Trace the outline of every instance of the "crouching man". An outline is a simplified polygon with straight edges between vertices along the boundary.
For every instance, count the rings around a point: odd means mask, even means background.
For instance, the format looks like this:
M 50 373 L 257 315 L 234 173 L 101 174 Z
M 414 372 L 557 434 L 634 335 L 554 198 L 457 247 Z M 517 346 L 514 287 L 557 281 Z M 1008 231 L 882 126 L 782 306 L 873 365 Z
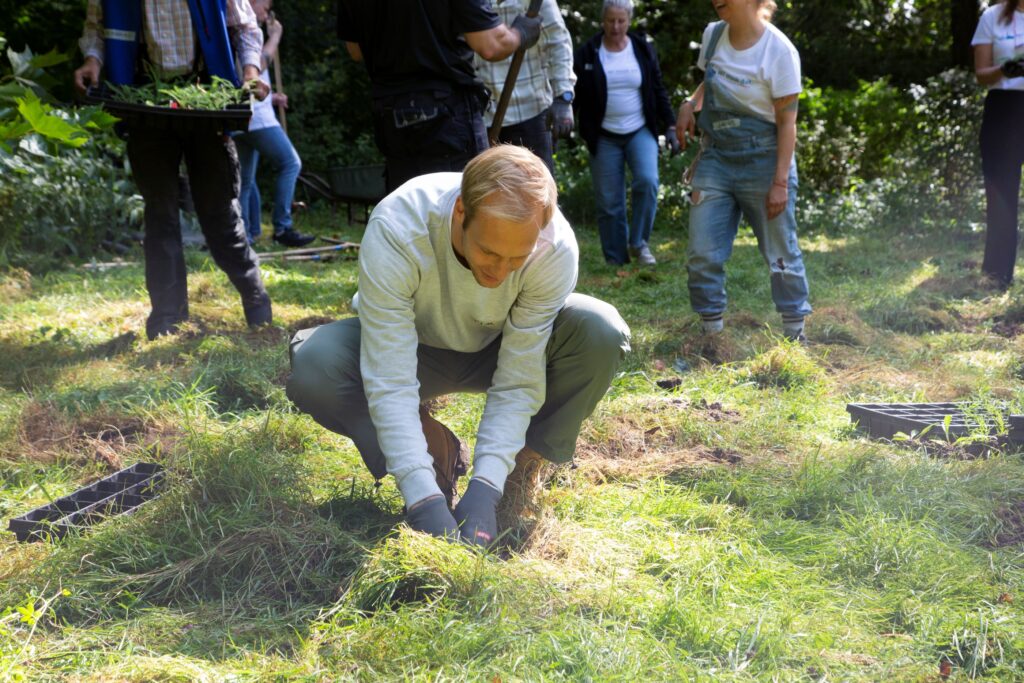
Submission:
M 629 344 L 629 330 L 613 306 L 573 291 L 578 275 L 578 247 L 572 230 L 557 208 L 557 189 L 545 164 L 530 151 L 514 146 L 497 146 L 472 159 L 462 173 L 434 173 L 410 180 L 377 205 L 368 223 L 359 258 L 359 291 L 353 303 L 359 316 L 298 332 L 291 342 L 291 372 L 286 391 L 295 404 L 327 429 L 352 438 L 373 476 L 393 475 L 406 504 L 408 524 L 419 531 L 486 546 L 498 535 L 496 512 L 506 486 L 514 507 L 521 506 L 544 461 L 565 462 L 572 458 L 580 426 L 606 391 Z M 459 439 L 420 408 L 425 400 L 455 392 L 487 392 L 486 404 L 478 429 L 471 482 L 452 511 L 456 482 L 467 466 Z

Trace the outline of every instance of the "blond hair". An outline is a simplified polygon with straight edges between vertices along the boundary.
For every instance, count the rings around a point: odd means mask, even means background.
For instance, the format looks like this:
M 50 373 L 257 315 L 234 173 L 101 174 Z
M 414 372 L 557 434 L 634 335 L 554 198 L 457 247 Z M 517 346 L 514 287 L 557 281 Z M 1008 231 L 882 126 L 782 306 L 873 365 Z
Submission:
M 468 224 L 478 210 L 515 223 L 524 223 L 533 219 L 539 209 L 542 215 L 540 226 L 548 225 L 557 205 L 557 189 L 550 172 L 542 160 L 525 148 L 507 144 L 494 146 L 473 158 L 464 168 L 461 186 L 461 196 Z
M 758 0 L 758 12 L 760 17 L 765 21 L 770 22 L 777 8 L 777 3 L 773 0 Z

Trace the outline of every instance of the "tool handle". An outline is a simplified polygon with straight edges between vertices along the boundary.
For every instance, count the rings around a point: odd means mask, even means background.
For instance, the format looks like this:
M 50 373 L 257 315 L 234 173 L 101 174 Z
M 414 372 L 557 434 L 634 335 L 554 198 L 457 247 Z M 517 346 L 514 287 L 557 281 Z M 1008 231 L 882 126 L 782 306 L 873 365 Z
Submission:
M 504 118 L 525 54 L 526 46 L 519 46 L 513 56 L 498 103 L 491 126 L 488 132 L 488 138 L 491 146 L 497 145 Z M 526 16 L 532 18 L 539 14 L 542 0 L 531 0 Z

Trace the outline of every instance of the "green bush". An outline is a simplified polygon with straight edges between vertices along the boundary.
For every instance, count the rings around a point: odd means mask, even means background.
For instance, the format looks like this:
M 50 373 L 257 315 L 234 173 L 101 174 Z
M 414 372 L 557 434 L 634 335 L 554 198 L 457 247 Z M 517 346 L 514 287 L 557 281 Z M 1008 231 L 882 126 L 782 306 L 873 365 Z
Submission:
M 20 53 L 7 49 L 8 64 L 0 66 L 0 225 L 0 267 L 21 266 L 32 268 L 53 266 L 66 256 L 88 256 L 126 224 L 141 221 L 141 201 L 135 194 L 123 164 L 112 163 L 119 157 L 120 144 L 111 132 L 116 119 L 94 107 L 72 110 L 55 107 L 47 89 L 54 83 L 46 69 L 66 61 L 66 57 L 53 52 L 36 56 L 27 48 Z M 0 50 L 5 40 L 0 36 Z

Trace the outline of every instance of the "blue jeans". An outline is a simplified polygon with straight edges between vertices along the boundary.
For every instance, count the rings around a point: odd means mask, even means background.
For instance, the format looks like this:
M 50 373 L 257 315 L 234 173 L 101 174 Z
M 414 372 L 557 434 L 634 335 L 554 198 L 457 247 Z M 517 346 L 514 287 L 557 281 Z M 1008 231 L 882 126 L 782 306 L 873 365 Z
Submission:
M 604 257 L 608 263 L 621 264 L 629 261 L 627 246 L 639 247 L 649 240 L 656 213 L 659 182 L 658 175 L 658 144 L 650 130 L 645 126 L 631 134 L 617 135 L 601 132 L 590 166 L 598 211 L 597 219 Z M 625 167 L 628 163 L 632 176 L 632 220 L 627 223 L 626 208 Z
M 699 315 L 723 314 L 727 303 L 724 265 L 731 255 L 741 216 L 751 225 L 761 253 L 770 269 L 771 294 L 778 313 L 805 316 L 812 310 L 808 302 L 808 286 L 801 252 L 797 243 L 795 212 L 797 184 L 796 161 L 790 166 L 788 202 L 784 211 L 773 219 L 767 219 L 766 199 L 770 189 L 776 164 L 775 146 L 736 152 L 711 148 L 704 151 L 694 178 L 689 215 L 688 282 L 691 305 Z
M 261 154 L 270 159 L 275 175 L 272 220 L 275 234 L 279 234 L 292 228 L 291 208 L 294 196 L 296 180 L 301 170 L 301 160 L 284 131 L 279 125 L 235 135 L 241 173 L 241 188 L 240 199 L 245 227 L 251 242 L 261 233 L 260 197 L 256 182 L 256 172 Z

